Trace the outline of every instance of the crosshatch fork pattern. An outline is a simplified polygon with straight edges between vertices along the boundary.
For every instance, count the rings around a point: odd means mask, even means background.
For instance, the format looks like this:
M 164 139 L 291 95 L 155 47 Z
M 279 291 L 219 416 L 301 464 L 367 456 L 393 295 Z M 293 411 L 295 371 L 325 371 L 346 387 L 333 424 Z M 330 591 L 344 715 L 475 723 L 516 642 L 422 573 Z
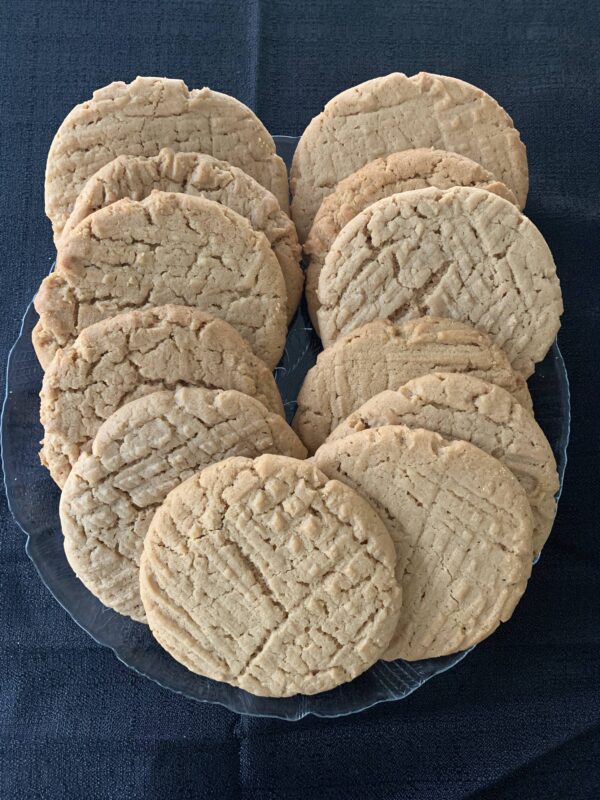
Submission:
M 7 372 L 7 386 L 2 425 L 2 452 L 7 495 L 14 518 L 28 536 L 26 548 L 42 579 L 57 600 L 96 641 L 110 648 L 120 660 L 139 673 L 174 691 L 201 702 L 217 703 L 239 713 L 297 720 L 309 714 L 331 717 L 357 712 L 378 703 L 406 697 L 436 675 L 457 664 L 466 654 L 408 664 L 402 661 L 380 662 L 349 684 L 313 697 L 299 696 L 277 700 L 255 697 L 242 690 L 192 674 L 163 651 L 153 640 L 146 626 L 135 623 L 102 606 L 76 578 L 66 561 L 58 517 L 58 490 L 39 462 L 39 442 L 43 434 L 39 421 L 39 392 L 42 374 L 31 345 L 31 331 L 38 319 L 31 306 L 26 310 L 19 336 L 10 354 Z M 566 448 L 569 436 L 570 403 L 567 375 L 559 349 L 555 344 L 550 354 L 538 367 L 529 383 L 539 421 L 553 447 L 562 483 L 566 461 Z M 290 327 L 283 359 L 275 372 L 289 422 L 294 414 L 296 397 L 306 371 L 313 366 L 320 347 L 303 304 Z M 289 164 L 297 139 L 290 137 L 276 137 L 279 151 Z

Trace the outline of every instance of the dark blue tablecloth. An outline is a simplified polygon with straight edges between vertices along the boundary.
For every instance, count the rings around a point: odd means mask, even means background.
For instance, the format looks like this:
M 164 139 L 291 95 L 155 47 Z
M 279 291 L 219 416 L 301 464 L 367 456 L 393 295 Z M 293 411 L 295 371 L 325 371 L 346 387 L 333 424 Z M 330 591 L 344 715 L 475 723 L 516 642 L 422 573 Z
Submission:
M 571 377 L 574 419 L 567 478 L 554 531 L 513 620 L 454 669 L 404 701 L 333 721 L 309 718 L 297 723 L 242 718 L 220 708 L 197 705 L 136 676 L 81 631 L 47 593 L 23 551 L 23 537 L 11 520 L 3 497 L 0 512 L 0 800 L 89 800 L 199 798 L 505 798 L 561 800 L 600 798 L 600 534 L 598 521 L 600 200 L 599 157 L 600 26 L 598 0 L 572 2 L 431 0 L 208 2 L 77 2 L 0 0 L 0 348 L 4 354 L 17 334 L 20 316 L 54 257 L 50 227 L 43 214 L 43 176 L 47 146 L 65 113 L 101 85 L 140 74 L 180 76 L 192 87 L 206 85 L 231 93 L 253 107 L 273 133 L 298 134 L 329 97 L 347 86 L 393 70 L 447 72 L 484 87 L 511 112 L 527 144 L 532 176 L 528 212 L 547 238 L 557 261 L 566 304 L 560 341 Z

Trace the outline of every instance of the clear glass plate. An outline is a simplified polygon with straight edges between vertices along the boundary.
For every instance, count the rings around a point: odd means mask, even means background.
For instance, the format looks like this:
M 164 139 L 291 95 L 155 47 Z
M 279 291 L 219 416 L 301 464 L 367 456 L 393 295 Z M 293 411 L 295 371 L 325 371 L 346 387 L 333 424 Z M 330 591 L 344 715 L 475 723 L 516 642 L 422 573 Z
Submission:
M 15 520 L 27 536 L 26 550 L 51 593 L 81 627 L 100 644 L 110 647 L 123 663 L 165 687 L 195 700 L 220 704 L 235 712 L 297 720 L 310 713 L 325 717 L 334 717 L 360 711 L 380 702 L 404 698 L 431 678 L 455 665 L 467 655 L 468 651 L 446 657 L 415 662 L 380 662 L 352 682 L 320 695 L 276 699 L 256 697 L 242 690 L 193 674 L 168 655 L 153 639 L 148 628 L 104 607 L 73 574 L 64 554 L 58 512 L 59 491 L 39 461 L 39 442 L 43 434 L 39 419 L 39 394 L 42 374 L 31 344 L 31 332 L 38 316 L 30 304 L 24 316 L 19 336 L 8 357 L 6 392 L 1 425 L 2 458 L 8 503 Z M 558 464 L 562 488 L 570 421 L 569 385 L 563 360 L 556 342 L 529 382 L 537 417 L 551 444 Z M 304 303 L 291 324 L 284 356 L 276 371 L 277 382 L 283 396 L 288 420 L 294 415 L 296 396 L 307 371 L 314 363 L 322 347 L 311 326 Z M 275 137 L 280 154 L 289 166 L 297 141 L 296 137 Z

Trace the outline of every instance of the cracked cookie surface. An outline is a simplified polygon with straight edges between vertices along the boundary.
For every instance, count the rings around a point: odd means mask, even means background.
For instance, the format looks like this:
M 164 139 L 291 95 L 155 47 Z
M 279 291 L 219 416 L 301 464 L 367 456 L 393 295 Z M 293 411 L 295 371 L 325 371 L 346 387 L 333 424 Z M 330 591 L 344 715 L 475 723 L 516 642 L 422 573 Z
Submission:
M 45 431 L 40 457 L 59 486 L 63 486 L 72 466 L 84 448 L 88 447 L 101 424 L 117 409 L 129 401 L 158 390 L 187 385 L 211 388 L 235 389 L 256 398 L 270 410 L 284 416 L 282 400 L 271 372 L 228 323 L 203 312 L 183 306 L 168 305 L 141 311 L 129 312 L 86 327 L 71 345 L 57 352 L 44 376 L 40 396 L 40 418 Z
M 325 444 L 315 454 L 315 463 L 329 478 L 341 480 L 356 489 L 372 504 L 386 524 L 395 543 L 397 558 L 396 575 L 403 592 L 402 615 L 383 659 L 403 658 L 410 661 L 436 657 L 464 650 L 490 635 L 500 623 L 509 619 L 525 589 L 532 567 L 532 514 L 525 493 L 511 472 L 494 458 L 465 441 L 447 441 L 433 432 L 394 425 L 360 432 Z
M 512 191 L 479 164 L 464 156 L 446 151 L 426 148 L 404 150 L 370 162 L 338 183 L 330 195 L 325 197 L 317 213 L 304 246 L 304 251 L 309 259 L 306 275 L 306 294 L 308 310 L 314 326 L 318 333 L 318 279 L 328 252 L 337 236 L 345 225 L 358 214 L 376 201 L 397 193 L 433 186 L 442 189 L 458 186 L 471 186 L 485 189 L 515 204 L 516 200 Z
M 158 391 L 137 399 L 118 409 L 102 424 L 93 440 L 90 453 L 82 453 L 70 472 L 61 494 L 60 516 L 67 558 L 78 577 L 104 604 L 139 621 L 146 621 L 139 593 L 139 564 L 144 538 L 155 511 L 170 491 L 195 473 L 215 462 L 234 456 L 254 457 L 264 453 L 280 454 L 303 459 L 307 453 L 296 435 L 280 416 L 267 410 L 259 401 L 237 391 L 182 387 L 174 391 Z
M 465 324 L 453 320 L 424 317 L 395 325 L 389 321 L 377 320 L 343 337 L 320 354 L 314 367 L 308 372 L 298 395 L 298 408 L 292 425 L 311 454 L 324 441 L 338 424 L 371 397 L 387 389 L 395 390 L 411 379 L 436 371 L 468 373 L 503 387 L 528 409 L 533 406 L 524 378 L 513 370 L 506 356 L 487 335 Z
M 86 326 L 126 311 L 172 303 L 196 308 L 226 320 L 238 331 L 262 360 L 273 369 L 283 352 L 287 330 L 286 317 L 286 291 L 281 268 L 265 236 L 253 229 L 245 218 L 217 202 L 185 194 L 156 191 L 141 201 L 124 198 L 87 216 L 59 245 L 56 270 L 43 281 L 34 302 L 40 317 L 32 335 L 35 349 L 43 367 L 47 367 L 58 348 L 67 346 Z
M 528 188 L 528 171 L 525 147 L 509 116 L 494 99 L 478 88 L 456 78 L 422 72 L 410 77 L 399 72 L 373 79 L 344 91 L 328 102 L 322 113 L 314 118 L 303 133 L 295 153 L 291 171 L 292 213 L 301 241 L 305 240 L 323 198 L 332 192 L 338 182 L 374 159 L 399 151 L 417 148 L 432 147 L 462 154 L 479 163 L 512 190 L 521 209 L 525 204 Z
M 342 483 L 329 480 L 312 464 L 280 456 L 264 455 L 256 459 L 232 458 L 209 467 L 171 492 L 154 517 L 145 541 L 140 570 L 141 595 L 151 630 L 162 646 L 192 671 L 240 687 L 255 694 L 280 697 L 321 692 L 353 679 L 382 655 L 397 624 L 401 595 L 394 577 L 395 549 L 384 524 L 367 502 Z
M 552 450 L 543 432 L 531 414 L 510 394 L 502 388 L 468 374 L 436 373 L 411 380 L 396 391 L 385 391 L 371 398 L 337 427 L 329 437 L 330 441 L 364 430 L 390 425 L 403 425 L 411 428 L 424 428 L 438 433 L 446 439 L 468 441 L 499 460 L 514 474 L 527 495 L 533 514 L 533 553 L 537 555 L 549 536 L 556 512 L 555 495 L 559 488 L 559 480 Z
M 87 179 L 99 169 L 119 155 L 156 156 L 164 146 L 179 151 L 206 153 L 241 168 L 274 194 L 284 211 L 288 211 L 288 184 L 285 163 L 276 155 L 274 141 L 262 123 L 249 108 L 234 98 L 207 88 L 189 90 L 183 81 L 156 77 L 138 77 L 129 84 L 117 81 L 95 91 L 91 99 L 73 108 L 62 123 L 51 145 L 47 160 L 45 186 L 45 210 L 52 223 L 55 236 L 59 236 Z
M 223 204 L 247 219 L 254 229 L 265 234 L 280 264 L 286 284 L 288 303 L 288 320 L 292 317 L 299 303 L 303 285 L 303 272 L 299 264 L 301 253 L 295 228 L 291 220 L 282 210 L 274 195 L 240 168 L 206 154 L 178 152 L 165 148 L 155 157 L 121 155 L 107 164 L 90 177 L 77 197 L 73 210 L 61 234 L 63 238 L 90 214 L 125 197 L 141 201 L 154 190 L 183 193 L 202 196 Z
M 397 321 L 428 314 L 462 320 L 488 332 L 509 357 L 513 366 L 528 377 L 536 364 L 544 358 L 556 336 L 563 308 L 561 290 L 551 252 L 538 229 L 509 202 L 482 189 L 465 187 L 446 189 L 429 188 L 396 194 L 378 201 L 351 220 L 335 240 L 320 274 L 318 293 L 321 306 L 318 312 L 321 337 L 325 347 L 340 336 L 376 318 L 385 318 Z

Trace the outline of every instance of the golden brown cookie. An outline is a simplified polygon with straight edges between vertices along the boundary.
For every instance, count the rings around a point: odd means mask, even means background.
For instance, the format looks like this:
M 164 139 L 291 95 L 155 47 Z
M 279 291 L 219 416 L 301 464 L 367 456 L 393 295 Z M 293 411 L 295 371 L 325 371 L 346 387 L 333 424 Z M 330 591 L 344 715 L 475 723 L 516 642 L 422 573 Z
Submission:
M 526 408 L 531 409 L 531 399 L 524 378 L 512 369 L 506 356 L 487 335 L 465 324 L 453 320 L 424 317 L 395 325 L 388 321 L 375 321 L 340 339 L 318 356 L 316 364 L 307 374 L 298 396 L 298 408 L 292 425 L 311 454 L 324 441 L 338 424 L 371 397 L 387 389 L 397 389 L 411 379 L 438 370 L 468 373 L 501 386 L 515 396 Z
M 389 425 L 404 425 L 410 428 L 424 428 L 438 433 L 446 439 L 468 441 L 496 458 L 513 473 L 526 493 L 533 512 L 533 548 L 535 556 L 541 550 L 550 533 L 556 510 L 555 495 L 559 488 L 559 480 L 552 450 L 543 432 L 531 414 L 509 393 L 500 387 L 468 374 L 450 373 L 435 373 L 413 379 L 395 391 L 385 391 L 371 398 L 337 426 L 328 439 L 338 439 L 359 431 Z
M 139 621 L 146 621 L 139 593 L 139 564 L 144 538 L 154 514 L 170 490 L 210 464 L 234 456 L 254 457 L 264 453 L 282 454 L 302 459 L 307 453 L 296 435 L 279 415 L 269 411 L 258 400 L 237 391 L 182 387 L 175 390 L 157 391 L 134 400 L 118 409 L 100 426 L 92 443 L 91 452 L 80 455 L 64 485 L 60 502 L 60 516 L 67 558 L 78 577 L 104 604 Z
M 386 527 L 366 501 L 342 483 L 328 480 L 313 464 L 281 456 L 265 455 L 254 460 L 233 457 L 205 469 L 171 492 L 154 517 L 145 541 L 140 570 L 141 597 L 152 632 L 163 647 L 192 671 L 242 688 L 255 694 L 280 697 L 325 691 L 350 680 L 368 668 L 385 650 L 398 621 L 401 594 L 394 578 L 395 551 Z
M 62 123 L 51 145 L 46 167 L 45 202 L 46 213 L 52 222 L 55 236 L 59 236 L 73 209 L 77 197 L 89 177 L 120 154 L 154 156 L 165 146 L 180 151 L 206 153 L 241 168 L 275 195 L 284 211 L 288 211 L 288 185 L 285 164 L 276 154 L 273 139 L 260 121 L 250 109 L 234 98 L 207 88 L 189 90 L 182 80 L 153 77 L 137 77 L 132 83 L 114 82 L 94 92 L 91 99 L 73 108 Z
M 459 79 L 422 72 L 410 77 L 399 72 L 373 79 L 344 91 L 329 101 L 321 114 L 314 118 L 303 133 L 295 153 L 291 171 L 292 213 L 301 242 L 305 240 L 321 202 L 341 180 L 374 159 L 407 149 L 432 147 L 462 154 L 479 163 L 513 191 L 520 208 L 524 207 L 528 189 L 528 169 L 525 147 L 509 116 L 494 99 L 478 88 Z
M 457 187 L 445 190 L 430 188 L 396 194 L 378 201 L 353 218 L 336 238 L 319 276 L 319 327 L 324 345 L 376 318 L 389 318 L 396 322 L 424 314 L 459 319 L 488 332 L 509 357 L 514 368 L 529 376 L 537 363 L 544 358 L 557 334 L 563 309 L 561 291 L 552 255 L 538 228 L 511 203 L 481 188 Z
M 526 587 L 532 564 L 532 515 L 526 495 L 513 474 L 496 459 L 466 441 L 448 441 L 428 430 L 389 426 L 360 432 L 325 444 L 315 454 L 315 463 L 328 477 L 346 482 L 370 502 L 385 522 L 397 548 L 396 576 L 403 592 L 403 606 L 398 625 L 384 658 L 388 660 L 403 658 L 410 661 L 441 656 L 463 650 L 481 641 L 511 616 Z
M 516 204 L 513 192 L 479 164 L 464 156 L 443 150 L 422 148 L 404 150 L 370 162 L 338 183 L 333 192 L 325 197 L 317 213 L 303 249 L 309 260 L 306 276 L 306 294 L 308 310 L 314 327 L 318 331 L 317 311 L 319 307 L 317 292 L 319 276 L 327 254 L 337 236 L 345 225 L 358 214 L 375 202 L 396 193 L 434 186 L 443 190 L 455 186 L 469 186 L 483 188 Z
M 156 191 L 141 201 L 124 198 L 88 216 L 59 245 L 56 270 L 43 281 L 35 301 L 40 320 L 33 333 L 34 346 L 43 367 L 47 367 L 59 347 L 65 347 L 87 326 L 125 311 L 174 303 L 199 309 L 228 321 L 268 366 L 274 369 L 282 354 L 287 333 L 286 314 L 286 290 L 280 266 L 264 234 L 253 229 L 245 218 L 217 202 L 185 194 Z
M 143 311 L 128 312 L 85 328 L 71 345 L 58 351 L 44 376 L 40 398 L 40 415 L 44 430 L 41 458 L 56 482 L 62 486 L 81 452 L 90 445 L 101 424 L 122 405 L 139 397 L 161 389 L 174 389 L 181 385 L 238 390 L 259 400 L 270 410 L 283 416 L 283 404 L 271 372 L 227 322 L 197 310 L 182 306 L 168 305 Z
M 81 221 L 94 212 L 125 197 L 141 201 L 155 190 L 192 194 L 221 203 L 247 219 L 254 229 L 265 234 L 280 264 L 286 284 L 288 300 L 288 320 L 293 316 L 301 297 L 303 282 L 303 273 L 300 267 L 300 249 L 295 228 L 291 220 L 282 210 L 274 195 L 242 170 L 206 154 L 174 151 L 165 147 L 155 157 L 121 155 L 107 164 L 90 177 L 77 197 L 73 210 L 62 232 L 62 237 L 66 237 Z

